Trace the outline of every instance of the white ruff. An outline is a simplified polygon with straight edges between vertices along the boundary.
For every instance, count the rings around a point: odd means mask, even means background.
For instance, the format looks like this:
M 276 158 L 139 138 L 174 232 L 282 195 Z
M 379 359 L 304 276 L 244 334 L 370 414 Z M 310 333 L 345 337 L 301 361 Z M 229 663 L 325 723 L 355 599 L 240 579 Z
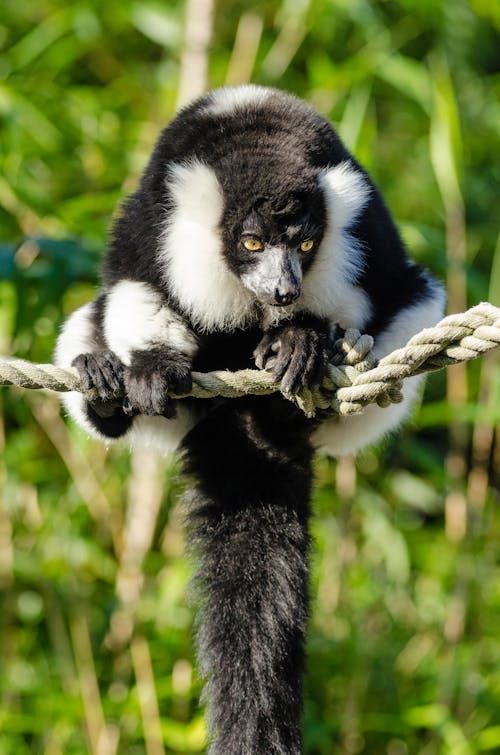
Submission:
M 250 84 L 232 87 L 225 87 L 217 89 L 213 92 L 205 108 L 206 112 L 212 115 L 229 114 L 241 108 L 253 105 L 258 106 L 264 103 L 270 97 L 276 94 L 272 89 Z
M 303 292 L 300 301 L 300 307 L 339 324 L 345 328 L 349 327 L 362 328 L 370 317 L 371 309 L 369 298 L 356 282 L 363 265 L 363 256 L 359 243 L 348 231 L 369 200 L 370 188 L 363 174 L 348 162 L 344 162 L 322 173 L 320 180 L 326 202 L 327 226 L 326 231 L 311 268 L 304 279 Z
M 313 442 L 320 452 L 333 456 L 342 456 L 354 453 L 363 447 L 373 444 L 404 421 L 409 414 L 417 396 L 424 376 L 417 376 L 403 381 L 403 402 L 382 408 L 372 404 L 366 407 L 361 414 L 348 417 L 344 416 L 324 422 L 313 435 Z M 424 328 L 436 324 L 443 316 L 445 296 L 441 287 L 436 285 L 432 297 L 404 309 L 397 315 L 385 331 L 376 338 L 373 353 L 379 359 L 396 349 L 403 347 L 410 337 Z
M 104 323 L 105 338 L 109 347 L 125 365 L 130 365 L 132 351 L 147 350 L 162 345 L 176 349 L 187 356 L 193 354 L 196 348 L 196 339 L 183 322 L 181 318 L 166 305 L 160 293 L 147 284 L 142 282 L 123 280 L 110 289 L 107 295 Z
M 164 262 L 165 280 L 170 290 L 193 323 L 203 331 L 232 330 L 249 322 L 253 317 L 253 295 L 244 288 L 239 280 L 228 268 L 223 256 L 220 226 L 223 210 L 223 197 L 222 190 L 214 173 L 209 167 L 196 161 L 171 166 L 166 180 L 175 206 L 167 220 L 163 237 L 161 253 Z

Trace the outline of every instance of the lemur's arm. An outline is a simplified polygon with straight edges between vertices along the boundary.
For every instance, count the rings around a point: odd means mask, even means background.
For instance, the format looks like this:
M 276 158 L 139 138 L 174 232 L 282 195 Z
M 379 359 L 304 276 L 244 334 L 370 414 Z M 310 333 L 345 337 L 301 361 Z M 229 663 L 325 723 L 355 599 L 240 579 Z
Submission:
M 98 399 L 90 404 L 79 394 L 67 394 L 64 401 L 69 413 L 90 432 L 98 437 L 115 438 L 123 435 L 129 430 L 134 414 L 173 416 L 175 412 L 174 404 L 166 395 L 169 390 L 179 393 L 188 392 L 191 387 L 191 362 L 197 347 L 197 338 L 182 318 L 170 308 L 161 293 L 149 285 L 141 282 L 125 280 L 113 286 L 95 301 L 79 309 L 66 321 L 57 343 L 55 361 L 61 366 L 75 366 L 78 370 L 85 388 L 96 388 Z M 125 389 L 126 399 L 122 402 L 114 397 L 118 389 Z
M 336 318 L 326 319 L 302 312 L 289 321 L 268 329 L 254 353 L 257 367 L 271 369 L 285 392 L 296 392 L 305 385 L 313 389 L 320 383 L 326 368 L 330 333 L 335 328 Z M 382 408 L 376 405 L 367 406 L 359 415 L 338 417 L 321 422 L 312 439 L 319 450 L 336 457 L 354 453 L 363 447 L 377 442 L 385 435 L 399 426 L 408 416 L 418 395 L 423 376 L 418 376 L 403 381 L 403 399 L 400 403 Z M 375 337 L 373 355 L 378 359 L 403 346 L 410 337 L 424 328 L 434 325 L 443 315 L 445 297 L 442 288 L 429 276 L 423 276 L 420 297 L 398 310 Z

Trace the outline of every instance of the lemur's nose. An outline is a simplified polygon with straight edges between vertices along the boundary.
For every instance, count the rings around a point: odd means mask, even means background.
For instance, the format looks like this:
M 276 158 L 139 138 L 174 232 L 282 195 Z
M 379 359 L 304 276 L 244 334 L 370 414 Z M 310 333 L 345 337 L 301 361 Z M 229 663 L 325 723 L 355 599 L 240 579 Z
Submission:
M 283 306 L 290 304 L 298 298 L 300 294 L 300 290 L 291 290 L 282 292 L 277 288 L 275 290 L 275 300 L 278 305 Z

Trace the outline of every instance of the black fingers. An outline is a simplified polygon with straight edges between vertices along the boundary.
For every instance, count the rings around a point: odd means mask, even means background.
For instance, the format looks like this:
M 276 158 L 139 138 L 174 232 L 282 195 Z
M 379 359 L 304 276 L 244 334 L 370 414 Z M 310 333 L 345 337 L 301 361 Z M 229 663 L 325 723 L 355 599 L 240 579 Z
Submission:
M 124 366 L 114 353 L 107 351 L 92 353 L 82 353 L 73 360 L 72 365 L 78 370 L 83 387 L 85 391 L 95 390 L 98 397 L 102 402 L 111 401 L 123 388 L 124 370 Z
M 192 388 L 191 367 L 189 358 L 178 352 L 166 349 L 153 349 L 149 351 L 138 351 L 133 353 L 130 367 L 125 368 L 125 387 L 126 397 L 123 404 L 124 411 L 128 414 L 160 415 L 170 418 L 175 416 L 175 401 L 168 394 L 188 394 Z
M 171 399 L 167 396 L 169 385 L 167 378 L 158 370 L 145 373 L 133 368 L 127 368 L 125 375 L 125 383 L 126 397 L 123 405 L 124 411 L 129 414 L 160 415 L 168 417 L 174 416 L 174 410 Z
M 267 367 L 271 369 L 276 380 L 281 382 L 281 390 L 285 393 L 296 393 L 306 386 L 313 389 L 319 386 L 326 370 L 327 358 L 327 335 L 326 331 L 303 326 L 289 325 L 280 329 L 276 329 L 265 335 L 254 353 L 256 363 L 259 368 Z
M 121 410 L 121 395 L 123 395 L 124 381 L 124 366 L 115 354 L 109 351 L 103 351 L 92 353 L 82 353 L 73 360 L 72 364 L 78 371 L 84 392 L 94 391 L 94 397 L 86 403 L 87 414 L 90 420 L 100 432 L 110 437 L 118 437 L 128 430 L 130 420 L 124 416 Z
M 138 352 L 133 353 L 130 366 L 125 367 L 114 353 L 107 351 L 81 354 L 73 360 L 72 365 L 78 370 L 84 391 L 95 391 L 96 398 L 90 402 L 93 412 L 102 417 L 113 416 L 120 407 L 129 418 L 137 414 L 152 415 L 161 415 L 169 418 L 175 416 L 175 401 L 167 395 L 172 393 L 182 395 L 190 392 L 192 387 L 191 368 L 190 361 L 186 356 L 166 349 Z M 120 394 L 125 397 L 119 398 Z
M 256 365 L 259 369 L 265 369 L 270 366 L 268 365 L 269 360 L 274 358 L 279 348 L 279 339 L 275 330 L 265 334 L 255 350 L 254 350 L 253 354 Z

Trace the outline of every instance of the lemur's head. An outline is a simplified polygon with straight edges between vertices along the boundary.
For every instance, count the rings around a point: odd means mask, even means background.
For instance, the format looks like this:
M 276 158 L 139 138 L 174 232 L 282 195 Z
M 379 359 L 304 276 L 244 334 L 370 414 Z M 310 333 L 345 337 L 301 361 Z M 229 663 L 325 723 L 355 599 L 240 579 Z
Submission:
M 346 233 L 366 205 L 370 190 L 362 172 L 354 163 L 328 123 L 304 103 L 278 91 L 259 87 L 219 89 L 182 111 L 162 135 L 145 176 L 144 190 L 154 189 L 152 203 L 165 219 L 158 222 L 160 273 L 170 295 L 201 330 L 232 329 L 257 320 L 261 309 L 268 320 L 279 320 L 313 301 L 317 309 L 324 308 L 356 280 L 361 266 L 360 244 Z
M 325 200 L 316 175 L 307 170 L 298 176 L 285 171 L 282 165 L 280 171 L 271 170 L 271 175 L 280 176 L 280 181 L 270 182 L 268 173 L 265 187 L 257 178 L 239 183 L 240 191 L 228 192 L 225 212 L 222 223 L 225 256 L 230 267 L 244 285 L 261 304 L 282 307 L 290 305 L 300 297 L 303 277 L 311 266 L 324 234 L 326 219 Z

